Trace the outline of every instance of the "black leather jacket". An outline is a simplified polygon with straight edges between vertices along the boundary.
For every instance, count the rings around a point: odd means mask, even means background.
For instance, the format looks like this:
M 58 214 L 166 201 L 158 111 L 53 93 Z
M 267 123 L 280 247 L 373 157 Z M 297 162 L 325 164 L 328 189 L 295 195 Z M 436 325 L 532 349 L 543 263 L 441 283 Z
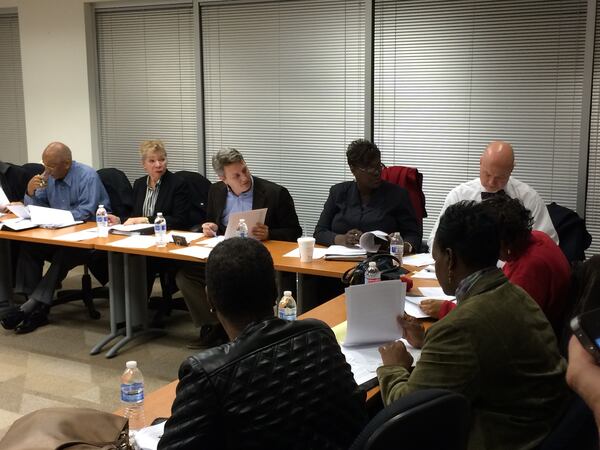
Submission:
M 235 341 L 200 353 L 187 359 L 180 368 L 176 399 L 173 405 L 171 418 L 166 422 L 164 434 L 158 446 L 160 450 L 173 449 L 347 449 L 366 423 L 365 395 L 358 387 L 330 328 L 320 321 L 311 319 L 292 322 L 271 318 L 248 325 Z

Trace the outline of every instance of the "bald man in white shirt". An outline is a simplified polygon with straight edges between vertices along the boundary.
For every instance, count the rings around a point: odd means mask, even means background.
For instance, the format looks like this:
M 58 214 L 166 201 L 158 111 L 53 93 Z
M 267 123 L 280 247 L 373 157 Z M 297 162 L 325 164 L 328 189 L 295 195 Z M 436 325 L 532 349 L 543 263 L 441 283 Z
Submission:
M 488 195 L 492 195 L 503 192 L 510 197 L 519 199 L 531 213 L 534 220 L 533 229 L 545 232 L 550 238 L 559 243 L 558 235 L 553 225 L 544 201 L 536 191 L 528 185 L 511 176 L 514 166 L 514 154 L 511 144 L 504 141 L 493 141 L 488 146 L 480 158 L 480 177 L 457 186 L 447 196 L 441 211 L 428 239 L 428 245 L 431 249 L 440 218 L 448 206 L 463 200 L 481 201 Z

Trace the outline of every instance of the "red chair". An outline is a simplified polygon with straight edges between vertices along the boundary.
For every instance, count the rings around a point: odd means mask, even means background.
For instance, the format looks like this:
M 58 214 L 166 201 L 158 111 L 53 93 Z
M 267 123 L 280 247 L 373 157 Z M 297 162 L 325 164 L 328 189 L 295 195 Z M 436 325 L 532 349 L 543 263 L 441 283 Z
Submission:
M 422 189 L 423 175 L 415 168 L 400 166 L 394 166 L 390 167 L 386 167 L 382 170 L 381 177 L 382 179 L 391 183 L 399 185 L 407 190 L 417 219 L 420 225 L 422 225 L 423 218 L 427 217 L 425 196 Z

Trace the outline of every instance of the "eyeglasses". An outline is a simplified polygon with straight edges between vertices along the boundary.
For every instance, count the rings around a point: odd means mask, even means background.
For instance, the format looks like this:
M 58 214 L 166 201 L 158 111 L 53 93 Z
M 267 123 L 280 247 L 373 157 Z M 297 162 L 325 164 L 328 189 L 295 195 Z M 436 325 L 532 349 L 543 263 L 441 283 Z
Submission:
M 379 163 L 377 166 L 369 167 L 361 167 L 355 166 L 356 169 L 364 173 L 371 175 L 377 175 L 381 174 L 382 170 L 386 167 L 383 163 Z

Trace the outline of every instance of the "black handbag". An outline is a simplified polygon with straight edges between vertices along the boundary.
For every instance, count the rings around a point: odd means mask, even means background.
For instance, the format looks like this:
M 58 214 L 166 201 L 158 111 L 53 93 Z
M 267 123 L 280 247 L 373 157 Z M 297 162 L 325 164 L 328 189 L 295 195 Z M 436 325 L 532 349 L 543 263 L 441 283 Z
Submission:
M 381 273 L 381 281 L 400 279 L 401 276 L 408 273 L 408 271 L 400 266 L 400 261 L 394 256 L 390 254 L 379 253 L 367 258 L 352 268 L 347 270 L 342 276 L 341 280 L 344 285 L 348 286 L 360 284 L 364 284 L 365 274 L 370 262 L 376 262 L 378 268 Z

